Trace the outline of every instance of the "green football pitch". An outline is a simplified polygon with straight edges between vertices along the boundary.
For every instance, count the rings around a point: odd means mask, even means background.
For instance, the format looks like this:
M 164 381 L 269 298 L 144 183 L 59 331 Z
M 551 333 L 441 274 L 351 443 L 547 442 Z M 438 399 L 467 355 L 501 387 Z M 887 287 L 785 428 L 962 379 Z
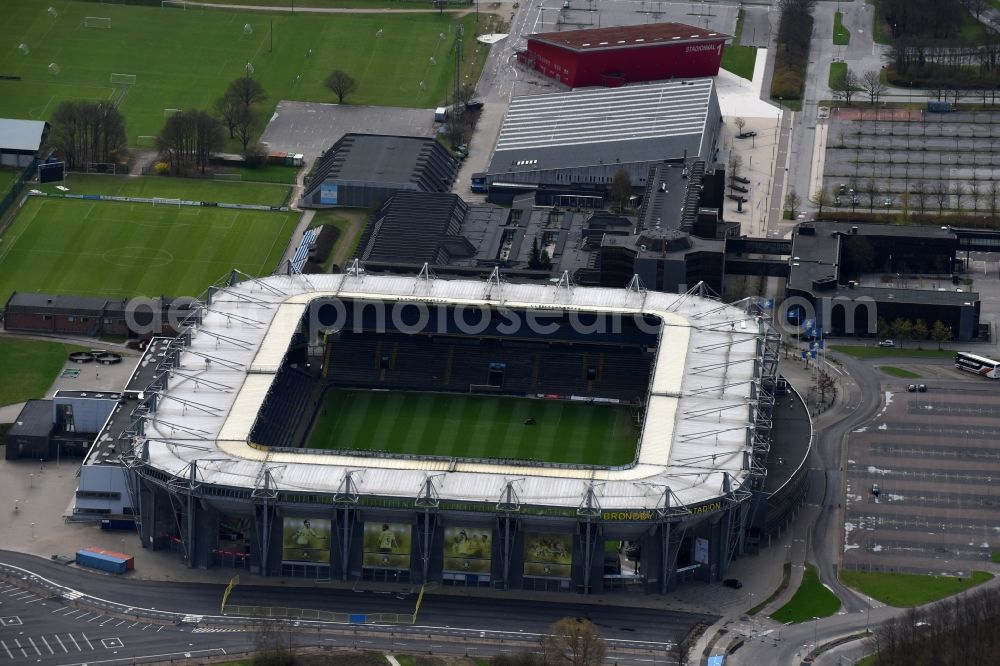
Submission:
M 269 109 L 281 99 L 333 102 L 336 97 L 322 85 L 326 75 L 339 67 L 357 80 L 358 90 L 348 98 L 347 103 L 431 108 L 443 100 L 454 75 L 454 48 L 458 26 L 464 26 L 463 73 L 477 81 L 485 50 L 475 41 L 475 17 L 470 15 L 457 19 L 448 14 L 348 14 L 322 15 L 150 7 L 63 0 L 2 0 L 0 75 L 21 80 L 0 80 L 0 117 L 49 119 L 60 101 L 76 99 L 108 100 L 114 94 L 111 73 L 136 75 L 120 107 L 126 117 L 128 142 L 135 145 L 139 136 L 154 136 L 163 127 L 166 109 L 210 108 L 232 79 L 244 75 L 248 62 L 267 93 Z M 110 28 L 86 27 L 86 17 L 110 18 Z
M 205 179 L 149 176 L 94 175 L 70 173 L 64 182 L 41 185 L 34 182 L 31 186 L 52 195 L 61 195 L 63 191 L 58 187 L 66 187 L 71 194 L 86 195 L 109 195 L 127 197 L 177 199 L 223 203 L 280 206 L 286 204 L 292 189 L 287 185 L 264 183 L 230 182 Z
M 251 275 L 270 274 L 278 264 L 296 224 L 298 214 L 168 205 L 135 204 L 31 197 L 0 241 L 0 304 L 6 301 L 12 291 L 33 291 L 83 295 L 118 296 L 197 296 L 235 267 Z
M 383 451 L 401 454 L 463 458 L 492 458 L 609 466 L 631 464 L 636 454 L 638 434 L 628 407 L 512 397 L 405 392 L 330 390 L 326 394 L 308 443 L 309 448 Z M 525 423 L 530 417 L 535 420 L 534 426 Z

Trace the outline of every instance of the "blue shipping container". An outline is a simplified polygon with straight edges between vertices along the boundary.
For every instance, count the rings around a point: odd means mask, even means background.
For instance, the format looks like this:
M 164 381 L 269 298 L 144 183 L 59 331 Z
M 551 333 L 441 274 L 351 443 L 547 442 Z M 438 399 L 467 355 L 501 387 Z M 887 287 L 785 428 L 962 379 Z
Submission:
M 127 570 L 127 564 L 125 560 L 107 555 L 86 550 L 78 550 L 76 556 L 76 561 L 78 565 L 90 567 L 110 573 L 117 574 L 124 574 Z

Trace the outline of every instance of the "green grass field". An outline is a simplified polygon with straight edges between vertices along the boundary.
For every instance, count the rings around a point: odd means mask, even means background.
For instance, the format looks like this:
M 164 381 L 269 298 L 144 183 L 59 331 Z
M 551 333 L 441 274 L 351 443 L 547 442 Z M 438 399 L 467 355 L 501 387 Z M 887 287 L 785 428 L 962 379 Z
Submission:
M 849 44 L 850 40 L 850 32 L 844 27 L 842 22 L 843 18 L 842 12 L 835 12 L 835 17 L 833 33 L 833 41 L 834 45 L 845 46 Z
M 993 575 L 987 572 L 979 571 L 972 572 L 972 576 L 961 578 L 949 576 L 917 575 L 843 570 L 839 573 L 842 582 L 886 604 L 897 607 L 910 607 L 925 604 L 963 591 L 992 579 Z
M 59 343 L 0 337 L 0 406 L 21 402 L 29 399 L 42 398 L 65 363 L 70 352 L 86 350 L 81 347 Z
M 829 70 L 828 85 L 831 89 L 835 87 L 839 81 L 843 79 L 846 75 L 848 67 L 846 62 L 831 62 Z
M 34 291 L 86 295 L 127 296 L 196 296 L 235 267 L 252 275 L 269 274 L 281 259 L 299 214 L 72 200 L 32 197 L 23 208 L 0 242 L 0 302 L 5 302 L 12 291 Z
M 139 136 L 154 136 L 164 125 L 164 109 L 210 108 L 232 79 L 243 75 L 248 62 L 268 93 L 267 108 L 272 109 L 279 99 L 332 102 L 336 98 L 323 85 L 324 78 L 337 67 L 355 77 L 359 86 L 347 103 L 431 108 L 444 99 L 454 73 L 454 46 L 458 25 L 465 26 L 463 71 L 476 81 L 487 50 L 475 40 L 475 15 L 457 19 L 448 14 L 360 14 L 318 15 L 209 10 L 186 10 L 54 0 L 42 4 L 29 0 L 4 0 L 0 36 L 0 75 L 23 77 L 20 81 L 0 80 L 0 117 L 49 119 L 59 102 L 72 99 L 107 99 L 113 94 L 110 73 L 133 74 L 138 77 L 120 106 L 126 117 L 128 142 L 133 145 Z M 111 29 L 83 27 L 87 16 L 111 18 Z M 49 73 L 50 62 L 59 66 L 59 74 Z M 46 12 L 50 5 L 59 12 L 55 19 Z M 25 44 L 29 52 L 22 55 L 18 45 Z
M 740 9 L 734 38 L 732 44 L 727 44 L 724 49 L 721 64 L 722 68 L 744 79 L 752 80 L 756 56 L 756 47 L 739 46 L 740 37 L 742 30 L 744 15 Z
M 916 342 L 907 342 L 908 347 L 887 347 L 852 345 L 830 345 L 829 350 L 850 355 L 856 358 L 880 358 L 884 357 L 893 358 L 954 358 L 955 352 L 951 350 L 925 349 L 917 349 Z
M 396 392 L 332 390 L 327 393 L 309 441 L 309 448 L 372 450 L 415 455 L 467 458 L 499 458 L 607 466 L 628 464 L 635 458 L 638 430 L 633 426 L 628 408 L 557 401 L 491 396 Z M 525 425 L 529 417 L 536 419 L 536 425 Z
M 78 174 L 69 174 L 65 183 L 51 183 L 43 185 L 32 185 L 37 189 L 53 194 L 62 194 L 57 185 L 68 187 L 71 194 L 93 194 L 151 198 L 175 198 L 188 200 L 263 205 L 284 205 L 291 190 L 287 185 L 235 182 L 156 176 L 114 176 Z
M 840 609 L 841 604 L 837 596 L 822 584 L 814 565 L 806 563 L 802 581 L 798 589 L 791 599 L 771 616 L 775 620 L 782 623 L 797 623 L 825 617 L 832 615 Z

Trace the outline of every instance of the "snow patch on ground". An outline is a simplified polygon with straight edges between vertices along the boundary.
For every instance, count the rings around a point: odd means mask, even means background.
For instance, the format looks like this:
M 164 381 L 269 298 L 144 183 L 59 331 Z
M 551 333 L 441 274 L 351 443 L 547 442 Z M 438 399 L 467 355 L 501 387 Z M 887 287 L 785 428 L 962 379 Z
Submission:
M 885 475 L 890 473 L 890 470 L 886 470 L 878 468 L 874 466 L 867 466 L 867 470 L 869 474 L 876 474 Z
M 852 531 L 858 527 L 853 523 L 849 522 L 845 522 L 844 526 L 845 528 L 845 534 L 849 534 Z
M 872 551 L 875 552 L 880 552 L 884 549 L 883 548 L 880 544 L 876 544 L 872 546 Z
M 888 430 L 888 425 L 884 423 L 878 426 L 877 429 L 881 431 L 885 431 Z
M 848 462 L 850 464 L 856 464 L 856 461 L 851 459 L 849 459 Z
M 845 552 L 850 551 L 848 550 L 855 549 L 859 548 L 861 547 L 857 544 L 852 544 L 846 543 L 844 549 Z
M 866 432 L 867 428 L 868 427 L 862 427 L 852 431 L 855 433 L 862 433 Z
M 903 501 L 905 498 L 905 496 L 897 494 L 887 494 L 886 496 L 889 501 Z
M 877 416 L 882 416 L 893 402 L 893 396 L 894 394 L 890 391 L 885 391 L 885 403 L 882 409 Z

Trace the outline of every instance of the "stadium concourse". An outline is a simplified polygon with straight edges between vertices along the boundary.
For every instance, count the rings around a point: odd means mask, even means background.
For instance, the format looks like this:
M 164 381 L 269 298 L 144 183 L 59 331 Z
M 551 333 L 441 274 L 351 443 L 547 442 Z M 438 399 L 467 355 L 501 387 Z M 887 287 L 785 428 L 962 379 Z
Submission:
M 279 275 L 218 285 L 178 339 L 152 344 L 86 461 L 81 479 L 100 468 L 110 477 L 121 474 L 126 513 L 135 513 L 143 547 L 174 550 L 188 567 L 235 566 L 259 575 L 460 585 L 596 593 L 626 588 L 662 594 L 683 579 L 720 580 L 734 556 L 743 552 L 770 499 L 763 494 L 775 399 L 778 337 L 765 304 L 751 298 L 728 306 L 695 290 L 682 295 L 645 291 L 637 281 L 625 289 L 506 283 L 497 271 L 488 282 L 366 274 L 358 263 L 344 275 Z M 637 443 L 628 463 L 605 467 L 588 461 L 537 461 L 529 450 L 492 447 L 484 453 L 439 455 L 420 449 L 371 450 L 360 440 L 347 450 L 302 448 L 319 410 L 339 407 L 321 399 L 327 389 L 413 390 L 414 385 L 462 401 L 472 392 L 526 399 L 627 406 L 634 413 Z M 470 382 L 458 359 L 482 367 Z M 334 360 L 342 344 L 354 365 Z M 476 330 L 469 331 L 470 312 L 479 312 Z M 417 356 L 412 368 L 402 362 L 404 356 Z M 533 428 L 533 416 L 516 426 Z M 604 317 L 615 325 L 594 328 Z

